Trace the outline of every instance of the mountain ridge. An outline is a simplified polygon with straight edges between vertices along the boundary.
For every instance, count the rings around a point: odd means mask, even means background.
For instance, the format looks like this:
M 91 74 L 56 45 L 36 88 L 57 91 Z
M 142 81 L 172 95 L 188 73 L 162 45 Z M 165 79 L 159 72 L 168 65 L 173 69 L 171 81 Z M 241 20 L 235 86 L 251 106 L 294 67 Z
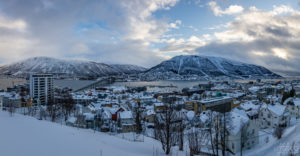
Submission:
M 145 77 L 148 77 L 148 75 L 153 75 L 158 79 L 183 79 L 191 77 L 211 78 L 218 77 L 227 77 L 240 79 L 255 78 L 280 78 L 280 75 L 276 74 L 264 67 L 252 64 L 250 64 L 223 58 L 221 57 L 204 56 L 194 55 L 180 55 L 172 58 L 168 60 L 164 61 L 157 65 L 145 71 Z
M 276 74 L 264 67 L 223 58 L 221 57 L 204 56 L 196 55 L 180 55 L 174 57 L 148 69 L 136 65 L 122 64 L 108 64 L 92 61 L 70 60 L 47 57 L 34 57 L 5 65 L 0 66 L 0 75 L 10 75 L 18 77 L 25 77 L 32 73 L 52 73 L 60 76 L 75 77 L 95 77 L 121 75 L 138 74 L 142 80 L 176 80 L 207 79 L 223 77 L 238 79 L 261 78 L 281 78 L 281 75 Z
M 42 56 L 40 57 L 34 57 L 23 60 L 16 62 L 0 66 L 0 75 L 10 75 L 22 77 L 25 77 L 32 73 L 50 73 L 67 76 L 90 77 L 110 76 L 112 75 L 133 74 L 142 72 L 147 69 L 134 65 L 124 65 L 120 64 L 114 65 L 110 65 L 103 63 L 92 61 L 72 60 L 60 59 L 49 57 Z

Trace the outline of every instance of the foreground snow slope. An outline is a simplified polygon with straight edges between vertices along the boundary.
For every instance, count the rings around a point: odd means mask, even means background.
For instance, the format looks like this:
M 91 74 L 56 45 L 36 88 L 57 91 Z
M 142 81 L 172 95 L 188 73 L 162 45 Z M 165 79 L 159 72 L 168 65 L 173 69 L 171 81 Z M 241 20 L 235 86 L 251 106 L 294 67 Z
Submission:
M 257 146 L 250 150 L 244 152 L 245 155 L 250 156 L 262 156 L 260 155 L 267 156 L 284 156 L 288 155 L 292 146 L 293 142 L 295 142 L 295 144 L 294 148 L 296 152 L 296 153 L 300 155 L 300 122 L 298 121 L 299 122 L 295 125 L 286 129 L 285 130 L 283 135 L 281 139 L 279 140 L 276 139 L 269 142 L 270 143 L 260 142 Z
M 102 156 L 142 156 L 146 155 L 153 156 L 153 148 L 158 151 L 158 155 L 162 155 L 163 151 L 161 149 L 160 143 L 150 138 L 145 137 L 145 142 L 131 142 L 103 133 L 97 132 L 95 133 L 91 130 L 79 129 L 45 121 L 40 121 L 34 118 L 17 114 L 12 117 L 9 116 L 8 112 L 0 111 L 0 155 L 7 156 L 100 156 L 101 151 L 102 149 Z

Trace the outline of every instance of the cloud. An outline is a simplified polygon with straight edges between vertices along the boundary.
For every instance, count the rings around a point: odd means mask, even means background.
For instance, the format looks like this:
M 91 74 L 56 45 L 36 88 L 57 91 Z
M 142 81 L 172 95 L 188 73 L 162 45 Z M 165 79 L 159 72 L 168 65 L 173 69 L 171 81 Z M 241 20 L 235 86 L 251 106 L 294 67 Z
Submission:
M 227 8 L 224 10 L 221 9 L 220 6 L 219 7 L 215 1 L 212 1 L 208 3 L 208 5 L 213 12 L 215 16 L 229 15 L 238 14 L 242 13 L 244 10 L 245 9 L 241 6 L 237 5 L 231 5 Z
M 173 53 L 173 55 L 172 56 L 180 54 L 194 54 L 195 51 L 194 51 L 196 47 L 203 46 L 207 43 L 206 42 L 204 38 L 200 38 L 196 36 L 193 35 L 186 39 L 185 38 L 181 38 L 175 39 L 177 38 L 163 39 L 161 41 L 162 43 L 166 43 L 166 46 L 162 47 L 164 48 L 159 49 L 159 52 L 164 53 Z M 205 35 L 205 37 L 208 37 L 208 35 Z
M 153 66 L 157 61 L 155 60 L 161 60 L 160 54 L 150 50 L 148 50 L 151 43 L 159 42 L 161 36 L 170 31 L 168 19 L 160 18 L 154 18 L 153 13 L 159 10 L 168 10 L 175 6 L 178 0 L 151 0 L 147 1 L 137 0 L 124 1 L 120 0 L 112 1 L 100 1 L 96 0 L 84 1 L 80 0 L 76 1 L 54 0 L 30 0 L 26 1 L 18 0 L 13 0 L 9 1 L 0 1 L 0 59 L 3 63 L 34 56 L 49 56 L 67 58 L 77 58 L 88 59 L 96 61 L 105 61 L 115 63 L 131 63 L 140 65 L 149 66 L 153 61 Z M 139 61 L 139 58 L 147 58 L 147 61 Z M 179 21 L 175 21 L 176 26 L 180 25 Z
M 18 19 L 15 20 L 6 18 L 2 16 L 0 16 L 0 28 L 3 29 L 7 29 L 14 30 L 22 32 L 24 32 L 26 28 L 26 25 L 25 21 Z
M 262 65 L 270 69 L 278 71 L 280 70 L 291 71 L 299 71 L 300 61 L 300 28 L 297 26 L 300 25 L 300 12 L 296 11 L 288 6 L 284 5 L 280 6 L 274 6 L 272 11 L 263 11 L 253 7 L 251 7 L 242 14 L 238 16 L 231 22 L 227 23 L 228 27 L 227 29 L 213 34 L 214 39 L 203 46 L 197 48 L 196 50 L 198 54 L 207 55 L 220 56 L 245 62 Z
M 169 28 L 175 29 L 179 29 L 179 25 L 183 24 L 182 23 L 182 21 L 181 20 L 177 20 L 173 23 L 170 23 L 169 26 Z

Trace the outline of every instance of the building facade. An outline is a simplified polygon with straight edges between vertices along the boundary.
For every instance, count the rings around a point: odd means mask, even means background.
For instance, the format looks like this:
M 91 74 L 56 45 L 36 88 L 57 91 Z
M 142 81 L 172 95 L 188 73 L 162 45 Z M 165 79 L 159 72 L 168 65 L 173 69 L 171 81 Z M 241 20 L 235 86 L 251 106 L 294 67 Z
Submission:
M 53 91 L 54 93 L 53 84 L 53 75 L 51 74 L 32 74 L 34 75 L 30 75 L 30 94 L 31 98 L 35 101 L 35 104 L 38 104 L 45 105 L 49 103 L 53 100 Z

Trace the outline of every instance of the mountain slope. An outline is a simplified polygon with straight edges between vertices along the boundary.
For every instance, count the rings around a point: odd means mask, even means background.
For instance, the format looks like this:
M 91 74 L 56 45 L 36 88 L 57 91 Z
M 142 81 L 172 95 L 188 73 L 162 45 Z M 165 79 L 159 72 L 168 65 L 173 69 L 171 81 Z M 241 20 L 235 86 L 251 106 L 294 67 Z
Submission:
M 143 72 L 147 70 L 146 68 L 134 65 L 124 64 L 113 64 L 109 66 L 113 67 L 116 70 L 121 73 L 128 74 L 134 74 Z
M 256 77 L 269 78 L 276 78 L 280 77 L 280 76 L 263 67 L 251 64 L 248 64 L 240 62 L 230 60 L 218 57 L 201 56 L 191 55 L 183 55 L 179 56 L 176 56 L 169 60 L 165 61 L 154 67 L 153 67 L 146 71 L 146 75 L 158 75 L 163 78 L 165 77 L 180 76 L 195 76 L 211 78 L 218 77 L 223 77 L 221 76 L 236 78 L 252 78 Z
M 123 74 L 126 72 L 122 72 L 122 70 L 103 63 L 101 63 L 90 61 L 67 60 L 51 58 L 49 57 L 36 57 L 30 58 L 25 60 L 10 64 L 6 65 L 0 67 L 0 74 L 19 76 L 27 76 L 31 73 L 51 73 L 61 75 L 69 76 L 88 77 L 106 76 Z M 132 70 L 136 72 L 140 70 L 140 68 L 135 69 L 133 65 L 133 67 L 125 71 L 128 73 Z

